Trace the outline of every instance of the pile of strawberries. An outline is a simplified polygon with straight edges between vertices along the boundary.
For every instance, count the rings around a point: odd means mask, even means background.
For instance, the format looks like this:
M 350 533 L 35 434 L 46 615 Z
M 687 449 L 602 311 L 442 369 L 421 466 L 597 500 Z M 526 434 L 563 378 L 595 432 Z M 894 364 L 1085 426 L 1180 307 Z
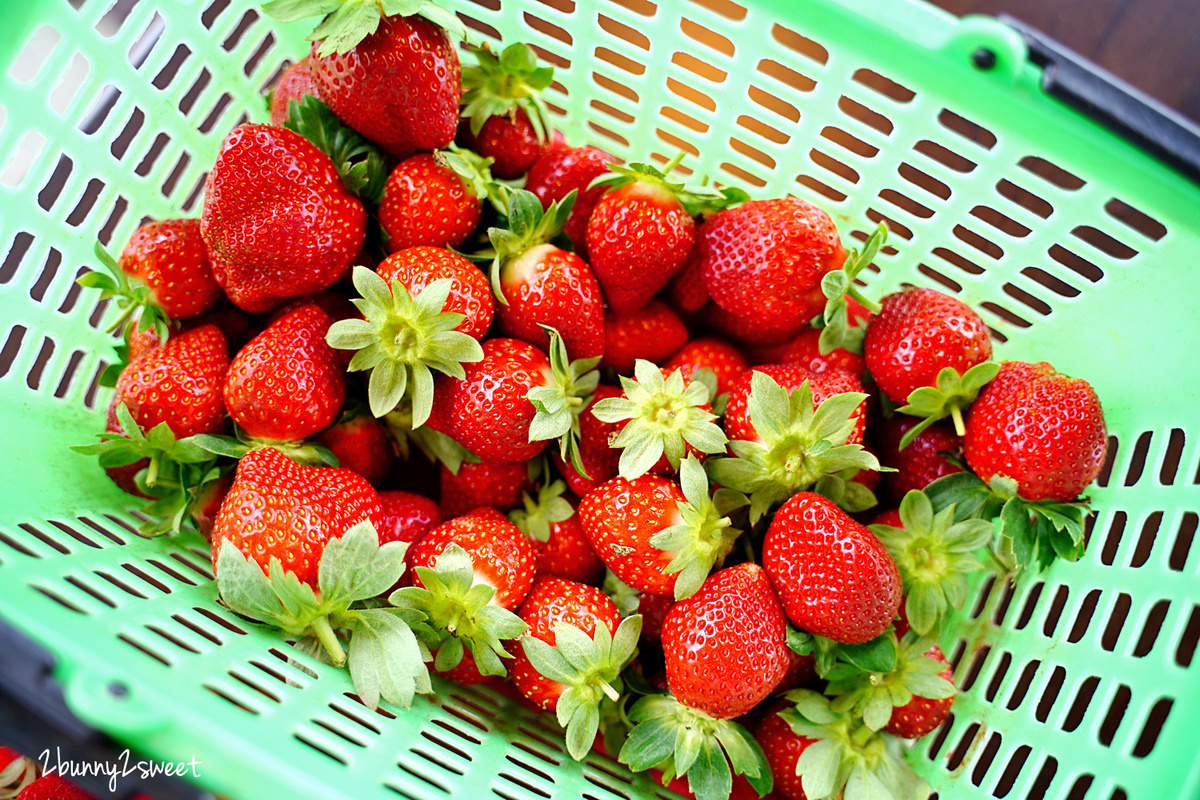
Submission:
M 966 602 L 969 575 L 985 568 L 1015 574 L 1083 553 L 1084 490 L 1100 471 L 1107 437 L 1092 387 L 1043 363 L 994 362 L 987 325 L 957 297 L 912 287 L 869 301 L 858 278 L 884 243 L 884 228 L 849 253 L 827 213 L 795 197 L 752 199 L 739 189 L 683 184 L 669 176 L 676 164 L 622 164 L 596 147 L 571 147 L 553 132 L 540 93 L 553 79 L 529 46 L 462 47 L 458 19 L 424 1 L 398 14 L 331 13 L 315 31 L 312 52 L 282 75 L 270 99 L 271 124 L 244 123 L 229 133 L 210 171 L 200 218 L 146 222 L 107 267 L 80 280 L 115 301 L 124 333 L 106 431 L 89 452 L 124 490 L 146 498 L 146 533 L 175 532 L 194 523 L 211 541 L 220 600 L 236 613 L 277 626 L 306 655 L 348 669 L 362 703 L 406 705 L 434 688 L 429 675 L 504 686 L 527 704 L 556 714 L 572 757 L 598 749 L 703 800 L 749 791 L 795 798 L 917 797 L 928 791 L 903 760 L 902 742 L 930 733 L 947 717 L 955 690 L 939 641 L 946 615 Z M 322 4 L 276 0 L 265 10 L 287 21 Z

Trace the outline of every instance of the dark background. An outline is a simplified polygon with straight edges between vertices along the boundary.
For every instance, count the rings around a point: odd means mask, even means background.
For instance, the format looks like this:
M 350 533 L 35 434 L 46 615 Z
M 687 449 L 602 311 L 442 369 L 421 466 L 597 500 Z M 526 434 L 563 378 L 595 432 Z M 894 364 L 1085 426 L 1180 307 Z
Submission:
M 1200 0 L 932 0 L 933 4 L 957 15 L 980 14 L 995 16 L 1007 14 L 1033 26 L 1140 90 L 1195 121 L 1200 119 Z

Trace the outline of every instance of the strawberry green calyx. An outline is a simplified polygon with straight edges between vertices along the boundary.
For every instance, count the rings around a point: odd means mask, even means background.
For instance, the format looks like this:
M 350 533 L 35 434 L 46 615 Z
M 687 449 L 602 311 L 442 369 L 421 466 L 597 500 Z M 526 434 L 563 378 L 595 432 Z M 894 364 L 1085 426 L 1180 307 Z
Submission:
M 420 450 L 430 462 L 443 464 L 456 476 L 463 463 L 479 463 L 481 459 L 448 436 L 427 426 L 413 427 L 414 418 L 411 397 L 405 397 L 394 409 L 383 416 L 383 420 L 397 445 L 401 458 L 408 460 L 413 446 Z
M 858 444 L 847 444 L 846 440 L 855 426 L 851 415 L 867 395 L 856 392 L 847 392 L 827 398 L 814 410 L 811 390 L 807 380 L 790 393 L 769 375 L 757 371 L 752 377 L 747 411 L 761 441 L 734 440 L 729 443 L 734 458 L 714 459 L 709 466 L 710 475 L 716 482 L 747 494 L 751 500 L 750 517 L 754 523 L 774 505 L 815 484 L 825 476 L 853 468 L 883 470 L 875 456 Z
M 216 455 L 199 445 L 196 437 L 176 438 L 164 421 L 144 433 L 133 419 L 126 405 L 121 403 L 114 409 L 122 430 L 131 433 L 105 432 L 98 434 L 99 442 L 89 445 L 75 446 L 70 449 L 83 455 L 96 456 L 100 467 L 105 469 L 127 466 L 146 458 L 149 464 L 133 478 L 138 490 L 152 499 L 140 510 L 149 518 L 138 528 L 141 534 L 151 536 L 180 532 L 192 509 L 206 486 L 216 481 L 231 468 L 231 464 L 220 462 Z
M 536 410 L 529 432 L 529 441 L 557 440 L 561 457 L 569 463 L 585 478 L 589 477 L 582 463 L 580 448 L 581 434 L 579 416 L 590 401 L 599 381 L 599 372 L 596 368 L 600 361 L 599 357 L 571 361 L 562 338 L 554 328 L 542 325 L 550 340 L 549 357 L 553 379 L 551 385 L 531 387 L 526 396 Z
M 357 351 L 347 367 L 351 371 L 372 371 L 368 383 L 368 400 L 372 412 L 377 418 L 394 409 L 406 396 L 411 399 L 414 429 L 423 426 L 433 407 L 433 369 L 459 379 L 466 377 L 462 364 L 482 361 L 483 352 L 479 342 L 454 328 L 465 318 L 462 314 L 443 311 L 452 288 L 452 280 L 445 278 L 434 281 L 413 297 L 400 281 L 393 281 L 391 287 L 372 270 L 357 265 L 353 272 L 353 283 L 363 297 L 351 300 L 366 318 L 341 320 L 330 326 L 326 339 L 332 347 Z
M 681 153 L 661 168 L 642 162 L 635 162 L 624 165 L 609 164 L 607 172 L 596 177 L 589 185 L 588 189 L 600 187 L 610 190 L 637 182 L 657 187 L 663 193 L 675 198 L 689 215 L 696 216 L 702 213 L 713 213 L 732 204 L 743 201 L 741 194 L 704 185 L 689 185 L 671 180 L 668 175 L 681 161 L 685 154 Z
M 668 775 L 686 775 L 691 790 L 698 800 L 726 800 L 732 790 L 733 773 L 744 775 L 761 797 L 772 790 L 773 780 L 762 749 L 748 731 L 734 721 L 714 718 L 704 712 L 689 708 L 670 695 L 659 694 L 642 697 L 629 709 L 628 716 L 635 724 L 619 754 L 619 760 L 636 772 L 658 766 Z
M 639 359 L 635 362 L 634 377 L 620 376 L 625 396 L 601 399 L 592 408 L 592 412 L 601 422 L 614 423 L 627 422 L 611 445 L 622 449 L 618 466 L 620 476 L 630 481 L 650 471 L 665 454 L 672 469 L 678 470 L 688 444 L 701 453 L 711 454 L 724 452 L 728 440 L 709 409 L 710 391 L 702 382 L 685 382 L 681 368 L 664 377 L 662 369 L 647 360 Z
M 384 16 L 406 16 L 419 15 L 440 26 L 453 36 L 460 39 L 466 36 L 466 28 L 458 17 L 432 0 L 272 0 L 262 5 L 264 12 L 276 21 L 287 23 L 319 16 L 324 17 L 307 40 L 320 43 L 317 55 L 323 56 L 348 52 L 365 38 L 375 32 Z
M 428 620 L 422 631 L 425 645 L 432 651 L 436 650 L 435 669 L 440 672 L 454 669 L 469 650 L 479 671 L 483 675 L 505 676 L 508 672 L 500 658 L 512 658 L 501 640 L 518 638 L 527 630 L 526 624 L 512 612 L 499 606 L 489 604 L 495 594 L 493 586 L 475 582 L 473 563 L 469 555 L 460 546 L 451 544 L 437 559 L 434 568 L 416 567 L 414 571 L 423 585 L 400 588 L 388 598 L 393 606 L 421 612 Z
M 538 139 L 543 142 L 548 140 L 549 111 L 541 95 L 553 82 L 554 70 L 552 66 L 541 66 L 535 51 L 526 43 L 516 43 L 506 46 L 498 56 L 485 44 L 481 46 L 468 46 L 468 50 L 476 59 L 476 65 L 464 65 L 461 78 L 463 87 L 461 116 L 469 121 L 471 133 L 477 136 L 489 118 L 496 116 L 507 116 L 511 118 L 521 109 L 525 112 Z
M 835 710 L 829 700 L 812 690 L 798 689 L 785 693 L 784 698 L 794 705 L 779 713 L 796 734 L 814 741 L 800 754 L 796 767 L 804 793 L 811 800 L 825 800 L 836 797 L 845 800 L 909 800 L 928 797 L 930 789 L 903 759 L 901 752 L 888 746 L 888 739 L 870 728 L 853 715 Z
M 855 466 L 833 474 L 825 475 L 818 479 L 813 487 L 812 491 L 832 501 L 849 514 L 853 514 L 873 508 L 879 503 L 875 495 L 867 486 L 852 479 L 861 470 Z
M 902 449 L 912 442 L 917 436 L 936 421 L 950 416 L 959 436 L 964 435 L 965 429 L 962 410 L 972 403 L 986 384 L 998 374 L 1000 366 L 997 362 L 987 361 L 973 366 L 960 375 L 953 367 L 946 367 L 939 371 L 935 379 L 935 387 L 923 386 L 912 391 L 907 398 L 907 404 L 897 409 L 898 412 L 925 418 L 921 422 L 909 429 L 901 439 L 899 445 Z
M 288 118 L 282 125 L 307 139 L 331 160 L 347 189 L 367 203 L 377 206 L 381 199 L 388 172 L 382 151 L 362 136 L 341 122 L 328 106 L 312 95 L 306 95 L 300 101 L 292 100 L 289 105 Z
M 828 677 L 839 665 L 852 672 L 889 673 L 895 669 L 897 660 L 897 642 L 894 630 L 890 627 L 874 639 L 858 644 L 847 644 L 803 631 L 789 625 L 787 631 L 787 646 L 799 655 L 814 655 L 816 674 L 822 678 Z
M 417 634 L 424 628 L 423 616 L 415 611 L 378 605 L 373 600 L 388 590 L 402 576 L 407 543 L 393 542 L 380 545 L 373 525 L 364 521 L 327 544 L 320 560 L 317 588 L 301 583 L 292 572 L 284 573 L 278 559 L 272 558 L 264 575 L 263 567 L 244 556 L 229 540 L 223 542 L 215 564 L 220 601 L 237 614 L 271 625 L 300 640 L 299 649 L 311 652 L 318 641 L 328 664 L 348 667 L 357 693 L 367 707 L 375 708 L 381 699 L 407 709 L 416 694 L 433 691 L 425 662 L 432 658 Z
M 865 328 L 861 326 L 851 327 L 847 317 L 847 295 L 875 314 L 880 308 L 878 303 L 865 297 L 854 283 L 858 276 L 874 259 L 886 240 L 888 231 L 885 224 L 881 223 L 864 244 L 862 250 L 850 249 L 842 267 L 823 276 L 821 287 L 827 301 L 822 317 L 816 322 L 823 328 L 818 343 L 820 354 L 828 354 L 839 347 L 855 354 L 862 354 Z
M 993 522 L 982 519 L 967 519 L 955 522 L 955 506 L 950 505 L 935 514 L 928 496 L 917 489 L 906 493 L 898 508 L 903 528 L 875 524 L 870 527 L 894 558 L 900 571 L 906 596 L 905 613 L 910 626 L 919 634 L 937 634 L 942 620 L 949 609 L 961 609 L 967 598 L 967 575 L 984 567 L 974 553 L 990 545 L 993 538 Z
M 860 717 L 865 725 L 873 731 L 881 730 L 891 719 L 893 708 L 906 706 L 915 697 L 938 700 L 954 697 L 955 689 L 953 683 L 940 675 L 947 665 L 927 654 L 936 643 L 933 637 L 920 635 L 910 630 L 899 642 L 895 668 L 887 672 L 865 671 L 848 664 L 838 664 L 826 675 L 828 682 L 824 693 L 832 699 L 830 706 L 831 710 Z
M 434 160 L 452 170 L 464 180 L 473 194 L 480 199 L 486 199 L 499 214 L 508 214 L 512 192 L 519 188 L 518 181 L 503 181 L 493 176 L 490 168 L 495 158 L 485 157 L 452 143 L 447 148 L 434 153 Z
M 532 665 L 541 675 L 566 687 L 558 699 L 555 709 L 558 721 L 565 729 L 568 754 L 580 761 L 590 750 L 601 723 L 601 705 L 606 698 L 616 703 L 623 687 L 621 674 L 636 655 L 642 622 L 640 614 L 623 619 L 614 634 L 603 624 L 597 625 L 594 637 L 590 637 L 578 628 L 566 622 L 559 622 L 554 629 L 556 644 L 552 645 L 533 636 L 524 636 L 521 641 L 522 649 Z
M 509 511 L 508 518 L 527 536 L 542 542 L 550 541 L 551 524 L 568 520 L 576 511 L 562 495 L 568 489 L 564 480 L 556 480 L 540 487 L 535 498 L 527 492 L 522 492 L 523 507 Z
M 76 282 L 80 287 L 100 289 L 102 299 L 113 298 L 120 313 L 115 321 L 105 330 L 109 333 L 114 333 L 126 326 L 126 338 L 130 332 L 127 323 L 140 312 L 136 326 L 136 331 L 143 332 L 153 329 L 160 342 L 165 343 L 169 336 L 169 317 L 152 301 L 152 289 L 141 281 L 131 277 L 121 270 L 116 259 L 97 241 L 93 251 L 97 259 L 107 272 L 91 271 L 77 278 Z M 115 386 L 115 375 L 111 384 Z
M 298 463 L 308 466 L 338 466 L 338 459 L 327 447 L 307 440 L 287 441 L 250 437 L 235 423 L 233 435 L 197 434 L 189 438 L 193 444 L 213 455 L 236 460 L 255 450 L 270 448 L 277 450 Z
M 501 304 L 508 305 L 500 283 L 502 267 L 511 260 L 519 257 L 536 246 L 549 243 L 569 251 L 572 247 L 570 240 L 564 232 L 565 225 L 576 200 L 577 193 L 574 189 L 562 199 L 553 203 L 545 210 L 535 194 L 524 189 L 515 189 L 509 196 L 507 209 L 507 227 L 492 227 L 487 230 L 492 249 L 475 254 L 472 258 L 491 261 L 490 278 L 494 296 Z
M 995 475 L 988 484 L 969 470 L 939 478 L 924 489 L 936 512 L 953 505 L 955 520 L 976 519 L 989 521 L 998 518 L 997 532 L 1005 550 L 1011 553 L 1012 565 L 1007 564 L 1004 556 L 993 549 L 989 551 L 991 561 L 1002 572 L 1014 570 L 1020 574 L 1029 567 L 1041 572 L 1059 558 L 1073 562 L 1083 556 L 1085 549 L 1085 518 L 1089 510 L 1087 497 L 1075 502 L 1029 501 L 1019 496 L 1019 483 L 1002 475 Z
M 649 543 L 660 550 L 678 553 L 663 571 L 667 574 L 678 573 L 674 586 L 674 596 L 677 601 L 690 596 L 698 590 L 715 565 L 722 561 L 730 551 L 741 530 L 733 527 L 729 515 L 734 511 L 747 505 L 750 501 L 743 494 L 730 489 L 720 488 L 710 497 L 709 484 L 704 468 L 695 456 L 690 454 L 680 463 L 680 482 L 686 501 L 677 505 L 682 522 L 659 531 L 650 538 Z

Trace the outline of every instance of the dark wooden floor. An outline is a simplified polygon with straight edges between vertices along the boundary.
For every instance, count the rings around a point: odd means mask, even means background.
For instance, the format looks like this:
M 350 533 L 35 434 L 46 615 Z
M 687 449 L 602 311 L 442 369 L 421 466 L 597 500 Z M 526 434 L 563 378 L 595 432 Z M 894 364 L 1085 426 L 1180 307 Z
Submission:
M 1200 120 L 1200 0 L 931 0 L 935 4 L 957 15 L 982 14 L 997 16 L 1006 13 L 1033 26 L 1127 82 L 1193 120 Z

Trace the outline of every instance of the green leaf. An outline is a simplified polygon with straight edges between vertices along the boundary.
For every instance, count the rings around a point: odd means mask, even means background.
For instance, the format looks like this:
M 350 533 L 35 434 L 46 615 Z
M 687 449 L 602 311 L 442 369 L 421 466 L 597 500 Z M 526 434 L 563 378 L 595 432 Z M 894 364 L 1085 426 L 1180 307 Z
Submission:
M 325 546 L 318 569 L 318 583 L 324 604 L 334 608 L 347 609 L 353 602 L 380 596 L 398 582 L 405 569 L 404 559 L 407 543 L 390 542 L 380 546 L 375 528 L 368 520 L 351 527 L 342 537 L 331 539 Z
M 355 611 L 348 655 L 348 666 L 356 692 L 367 708 L 376 708 L 380 698 L 402 708 L 409 708 L 416 693 L 432 693 L 432 687 L 421 647 L 411 628 L 395 609 L 378 608 Z
M 259 565 L 249 560 L 229 540 L 224 540 L 219 548 L 215 573 L 221 601 L 231 610 L 243 616 L 265 622 L 271 622 L 280 618 L 283 612 L 281 603 L 272 590 L 270 582 Z
M 842 644 L 840 648 L 840 656 L 847 662 L 866 672 L 891 672 L 895 667 L 897 656 L 897 646 L 894 634 L 890 630 L 867 642 L 859 644 Z

